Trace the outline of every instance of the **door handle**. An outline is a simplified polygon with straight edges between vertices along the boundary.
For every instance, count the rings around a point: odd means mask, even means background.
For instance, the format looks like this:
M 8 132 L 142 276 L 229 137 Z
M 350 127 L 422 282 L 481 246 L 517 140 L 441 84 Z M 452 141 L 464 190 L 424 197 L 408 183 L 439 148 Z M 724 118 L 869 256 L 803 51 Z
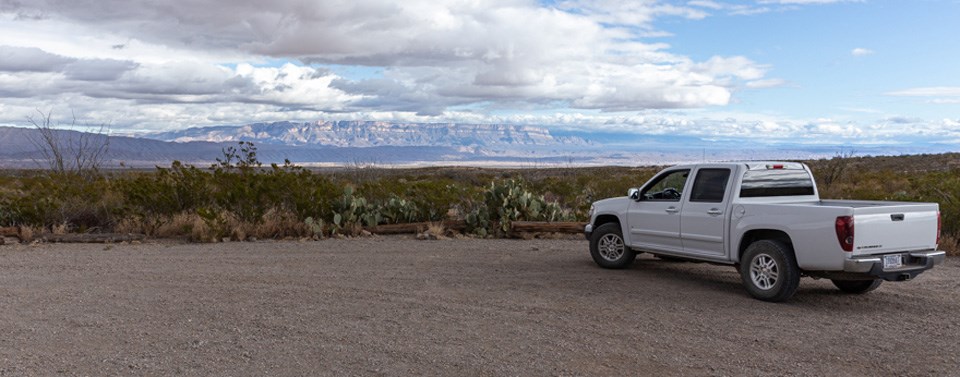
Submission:
M 679 208 L 678 210 L 677 208 L 672 206 L 667 208 L 664 210 L 668 213 L 675 213 L 679 212 Z
M 721 209 L 713 208 L 709 210 L 708 209 L 707 214 L 712 215 L 721 215 L 722 213 Z

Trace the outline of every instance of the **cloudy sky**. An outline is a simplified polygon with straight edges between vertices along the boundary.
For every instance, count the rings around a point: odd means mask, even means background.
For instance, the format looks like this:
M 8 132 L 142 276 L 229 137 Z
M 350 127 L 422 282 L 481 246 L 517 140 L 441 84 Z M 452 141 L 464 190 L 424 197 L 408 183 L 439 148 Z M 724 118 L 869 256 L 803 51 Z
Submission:
M 536 124 L 560 129 L 612 132 L 841 144 L 960 143 L 960 2 L 953 0 L 883 1 L 797 0 L 720 1 L 450 0 L 0 0 L 0 124 L 21 125 L 39 109 L 66 120 L 74 115 L 84 123 L 109 123 L 115 133 L 160 131 L 197 126 L 283 120 L 353 119 L 404 121 Z

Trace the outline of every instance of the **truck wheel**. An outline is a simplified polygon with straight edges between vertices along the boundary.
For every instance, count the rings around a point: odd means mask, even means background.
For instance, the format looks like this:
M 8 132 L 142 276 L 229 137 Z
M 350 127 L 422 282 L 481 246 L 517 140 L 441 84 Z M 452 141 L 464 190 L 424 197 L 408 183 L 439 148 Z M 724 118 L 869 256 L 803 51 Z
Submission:
M 883 280 L 879 279 L 874 279 L 872 280 L 832 280 L 833 284 L 842 291 L 846 293 L 857 294 L 863 294 L 874 290 L 880 286 Z
M 620 225 L 617 223 L 606 223 L 594 230 L 592 236 L 590 243 L 590 252 L 592 257 L 597 264 L 603 268 L 616 269 L 621 269 L 630 266 L 636 257 L 636 253 L 625 245 Z
M 742 256 L 740 270 L 741 278 L 746 289 L 753 297 L 763 301 L 776 302 L 784 301 L 792 297 L 799 286 L 800 274 L 793 252 L 790 247 L 779 241 L 771 240 L 760 240 L 749 245 Z

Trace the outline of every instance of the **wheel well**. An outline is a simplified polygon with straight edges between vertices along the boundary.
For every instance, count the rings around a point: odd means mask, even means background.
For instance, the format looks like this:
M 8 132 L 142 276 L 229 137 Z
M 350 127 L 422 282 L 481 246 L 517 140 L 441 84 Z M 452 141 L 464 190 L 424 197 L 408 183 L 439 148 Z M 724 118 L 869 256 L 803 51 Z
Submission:
M 617 216 L 607 214 L 609 215 L 599 215 L 594 222 L 594 229 L 595 229 L 604 224 L 614 222 L 612 223 L 617 223 L 619 224 L 620 222 Z
M 787 233 L 779 230 L 765 229 L 757 229 L 746 232 L 741 239 L 739 247 L 737 260 L 739 261 L 747 247 L 755 241 L 764 240 L 775 240 L 783 243 L 792 249 L 793 249 L 792 241 Z

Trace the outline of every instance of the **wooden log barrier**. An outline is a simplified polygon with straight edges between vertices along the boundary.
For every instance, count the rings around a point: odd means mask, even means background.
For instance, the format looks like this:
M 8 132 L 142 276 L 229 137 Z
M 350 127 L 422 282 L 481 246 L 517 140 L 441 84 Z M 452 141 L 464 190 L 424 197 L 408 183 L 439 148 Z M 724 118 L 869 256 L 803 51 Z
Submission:
M 3 237 L 11 237 L 16 238 L 22 242 L 18 227 L 0 227 L 0 245 L 4 244 Z
M 547 222 L 525 221 L 515 221 L 511 223 L 511 231 L 518 233 L 583 233 L 586 222 Z
M 127 233 L 110 233 L 92 234 L 46 234 L 39 238 L 44 242 L 57 243 L 109 243 L 120 242 L 141 241 L 145 239 L 145 235 L 141 234 Z
M 431 222 L 421 222 L 417 223 L 393 224 L 387 224 L 370 227 L 366 227 L 363 229 L 375 234 L 404 234 L 419 233 L 424 231 L 430 226 Z M 463 232 L 466 228 L 466 223 L 462 220 L 450 220 L 442 222 L 444 228 Z

